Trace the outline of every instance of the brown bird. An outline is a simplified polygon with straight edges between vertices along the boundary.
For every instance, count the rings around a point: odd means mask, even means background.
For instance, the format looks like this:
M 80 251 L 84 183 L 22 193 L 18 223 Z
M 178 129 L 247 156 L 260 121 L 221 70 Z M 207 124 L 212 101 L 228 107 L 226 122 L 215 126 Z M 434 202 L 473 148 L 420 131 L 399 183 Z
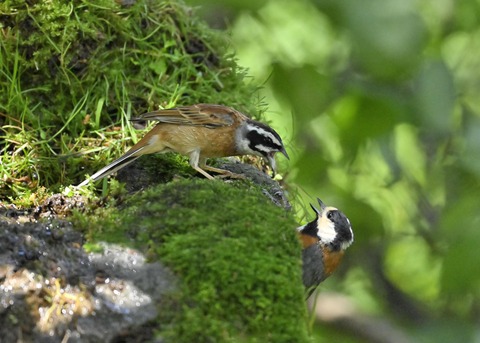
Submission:
M 132 121 L 154 120 L 159 123 L 125 154 L 84 181 L 78 187 L 85 185 L 89 182 L 99 180 L 119 170 L 143 155 L 157 153 L 175 152 L 188 156 L 191 167 L 209 179 L 214 179 L 207 171 L 232 176 L 236 176 L 228 171 L 206 165 L 206 158 L 248 155 L 254 155 L 264 157 L 268 162 L 275 174 L 276 165 L 274 157 L 276 152 L 281 152 L 288 160 L 288 155 L 277 132 L 267 125 L 251 119 L 242 113 L 232 108 L 226 106 L 213 104 L 199 104 L 190 106 L 181 106 L 174 108 L 156 111 L 144 114 Z
M 319 199 L 320 211 L 311 205 L 316 214 L 316 218 L 307 224 L 297 228 L 302 245 L 303 282 L 307 293 L 307 298 L 311 295 L 318 285 L 334 272 L 339 265 L 344 255 L 345 251 L 353 242 L 354 236 L 349 219 L 340 211 L 334 207 L 327 206 Z

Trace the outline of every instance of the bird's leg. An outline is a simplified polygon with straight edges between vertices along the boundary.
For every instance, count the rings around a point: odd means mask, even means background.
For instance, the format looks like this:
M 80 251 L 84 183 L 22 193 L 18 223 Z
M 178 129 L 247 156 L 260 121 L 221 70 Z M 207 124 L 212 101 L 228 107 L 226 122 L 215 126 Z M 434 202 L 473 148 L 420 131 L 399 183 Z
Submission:
M 197 166 L 198 167 L 193 167 L 195 170 L 203 175 L 207 178 L 212 180 L 215 178 L 212 176 L 204 170 Z
M 206 178 L 210 179 L 214 179 L 213 176 L 206 172 L 206 170 L 214 172 L 220 174 L 218 177 L 222 178 L 227 177 L 231 178 L 244 179 L 245 177 L 244 175 L 236 174 L 226 170 L 209 166 L 206 163 L 206 158 L 200 158 L 200 150 L 195 150 L 190 153 L 190 157 L 189 162 L 192 168 L 193 168 L 198 172 L 205 176 Z
M 195 150 L 191 152 L 189 158 L 189 162 L 192 168 L 193 168 L 198 172 L 200 173 L 208 179 L 212 180 L 215 178 L 206 172 L 206 171 L 199 167 L 200 152 L 199 150 Z
M 233 173 L 227 170 L 222 169 L 209 166 L 206 163 L 206 158 L 200 158 L 200 154 L 198 152 L 198 157 L 194 155 L 194 153 L 193 152 L 190 156 L 190 163 L 194 169 L 195 169 L 204 175 L 206 174 L 209 175 L 205 170 L 221 174 L 217 176 L 220 178 L 225 178 L 225 177 L 242 179 L 246 178 L 242 175 Z M 192 161 L 196 162 L 198 164 L 196 166 L 192 165 Z M 214 178 L 210 176 L 209 178 Z M 198 166 L 199 163 L 200 166 Z
M 209 166 L 205 164 L 201 167 L 205 170 L 211 171 L 219 174 L 221 174 L 217 176 L 220 178 L 228 177 L 230 178 L 245 179 L 245 176 L 241 174 L 237 174 L 224 169 L 217 168 Z
M 223 178 L 227 177 L 232 178 L 241 179 L 245 179 L 244 175 L 234 173 L 227 170 L 213 167 L 206 164 L 206 159 L 204 158 L 200 160 L 200 164 L 202 169 L 221 174 L 216 177 Z

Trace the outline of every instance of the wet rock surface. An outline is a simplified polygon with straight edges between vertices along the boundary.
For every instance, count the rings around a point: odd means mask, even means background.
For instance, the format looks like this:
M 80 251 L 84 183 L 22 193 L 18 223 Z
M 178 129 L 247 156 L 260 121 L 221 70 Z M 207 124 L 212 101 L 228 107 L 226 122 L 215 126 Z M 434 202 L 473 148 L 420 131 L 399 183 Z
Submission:
M 142 253 L 133 249 L 104 243 L 100 247 L 102 251 L 98 253 L 87 253 L 83 248 L 83 236 L 66 221 L 59 220 L 19 223 L 12 222 L 12 218 L 3 217 L 0 221 L 0 332 L 1 342 L 141 342 L 143 334 L 151 336 L 148 323 L 157 317 L 157 307 L 166 293 L 172 290 L 175 284 L 173 275 L 160 263 L 148 263 Z

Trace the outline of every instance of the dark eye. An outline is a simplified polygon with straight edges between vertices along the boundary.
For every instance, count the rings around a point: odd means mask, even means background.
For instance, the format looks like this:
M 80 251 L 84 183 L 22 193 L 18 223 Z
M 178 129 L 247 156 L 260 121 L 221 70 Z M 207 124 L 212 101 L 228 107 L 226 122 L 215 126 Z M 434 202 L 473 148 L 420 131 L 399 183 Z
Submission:
M 329 220 L 333 220 L 333 216 L 334 217 L 333 211 L 331 211 L 327 213 L 327 217 Z

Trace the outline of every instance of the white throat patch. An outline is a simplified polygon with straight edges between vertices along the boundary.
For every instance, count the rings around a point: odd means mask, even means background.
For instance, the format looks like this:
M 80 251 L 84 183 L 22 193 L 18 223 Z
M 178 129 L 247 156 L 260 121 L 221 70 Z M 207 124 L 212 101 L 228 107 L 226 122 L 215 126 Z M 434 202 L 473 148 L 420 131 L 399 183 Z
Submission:
M 332 222 L 328 220 L 323 220 L 323 218 L 321 218 L 318 223 L 318 236 L 320 240 L 324 243 L 328 244 L 333 242 L 336 238 L 337 234 L 335 230 L 335 224 Z
M 336 208 L 330 207 L 326 207 L 319 215 L 319 219 L 317 223 L 318 232 L 317 234 L 321 242 L 327 244 L 331 243 L 335 240 L 337 236 L 337 232 L 335 230 L 335 223 L 334 223 L 326 217 L 326 213 L 330 210 L 336 210 Z

